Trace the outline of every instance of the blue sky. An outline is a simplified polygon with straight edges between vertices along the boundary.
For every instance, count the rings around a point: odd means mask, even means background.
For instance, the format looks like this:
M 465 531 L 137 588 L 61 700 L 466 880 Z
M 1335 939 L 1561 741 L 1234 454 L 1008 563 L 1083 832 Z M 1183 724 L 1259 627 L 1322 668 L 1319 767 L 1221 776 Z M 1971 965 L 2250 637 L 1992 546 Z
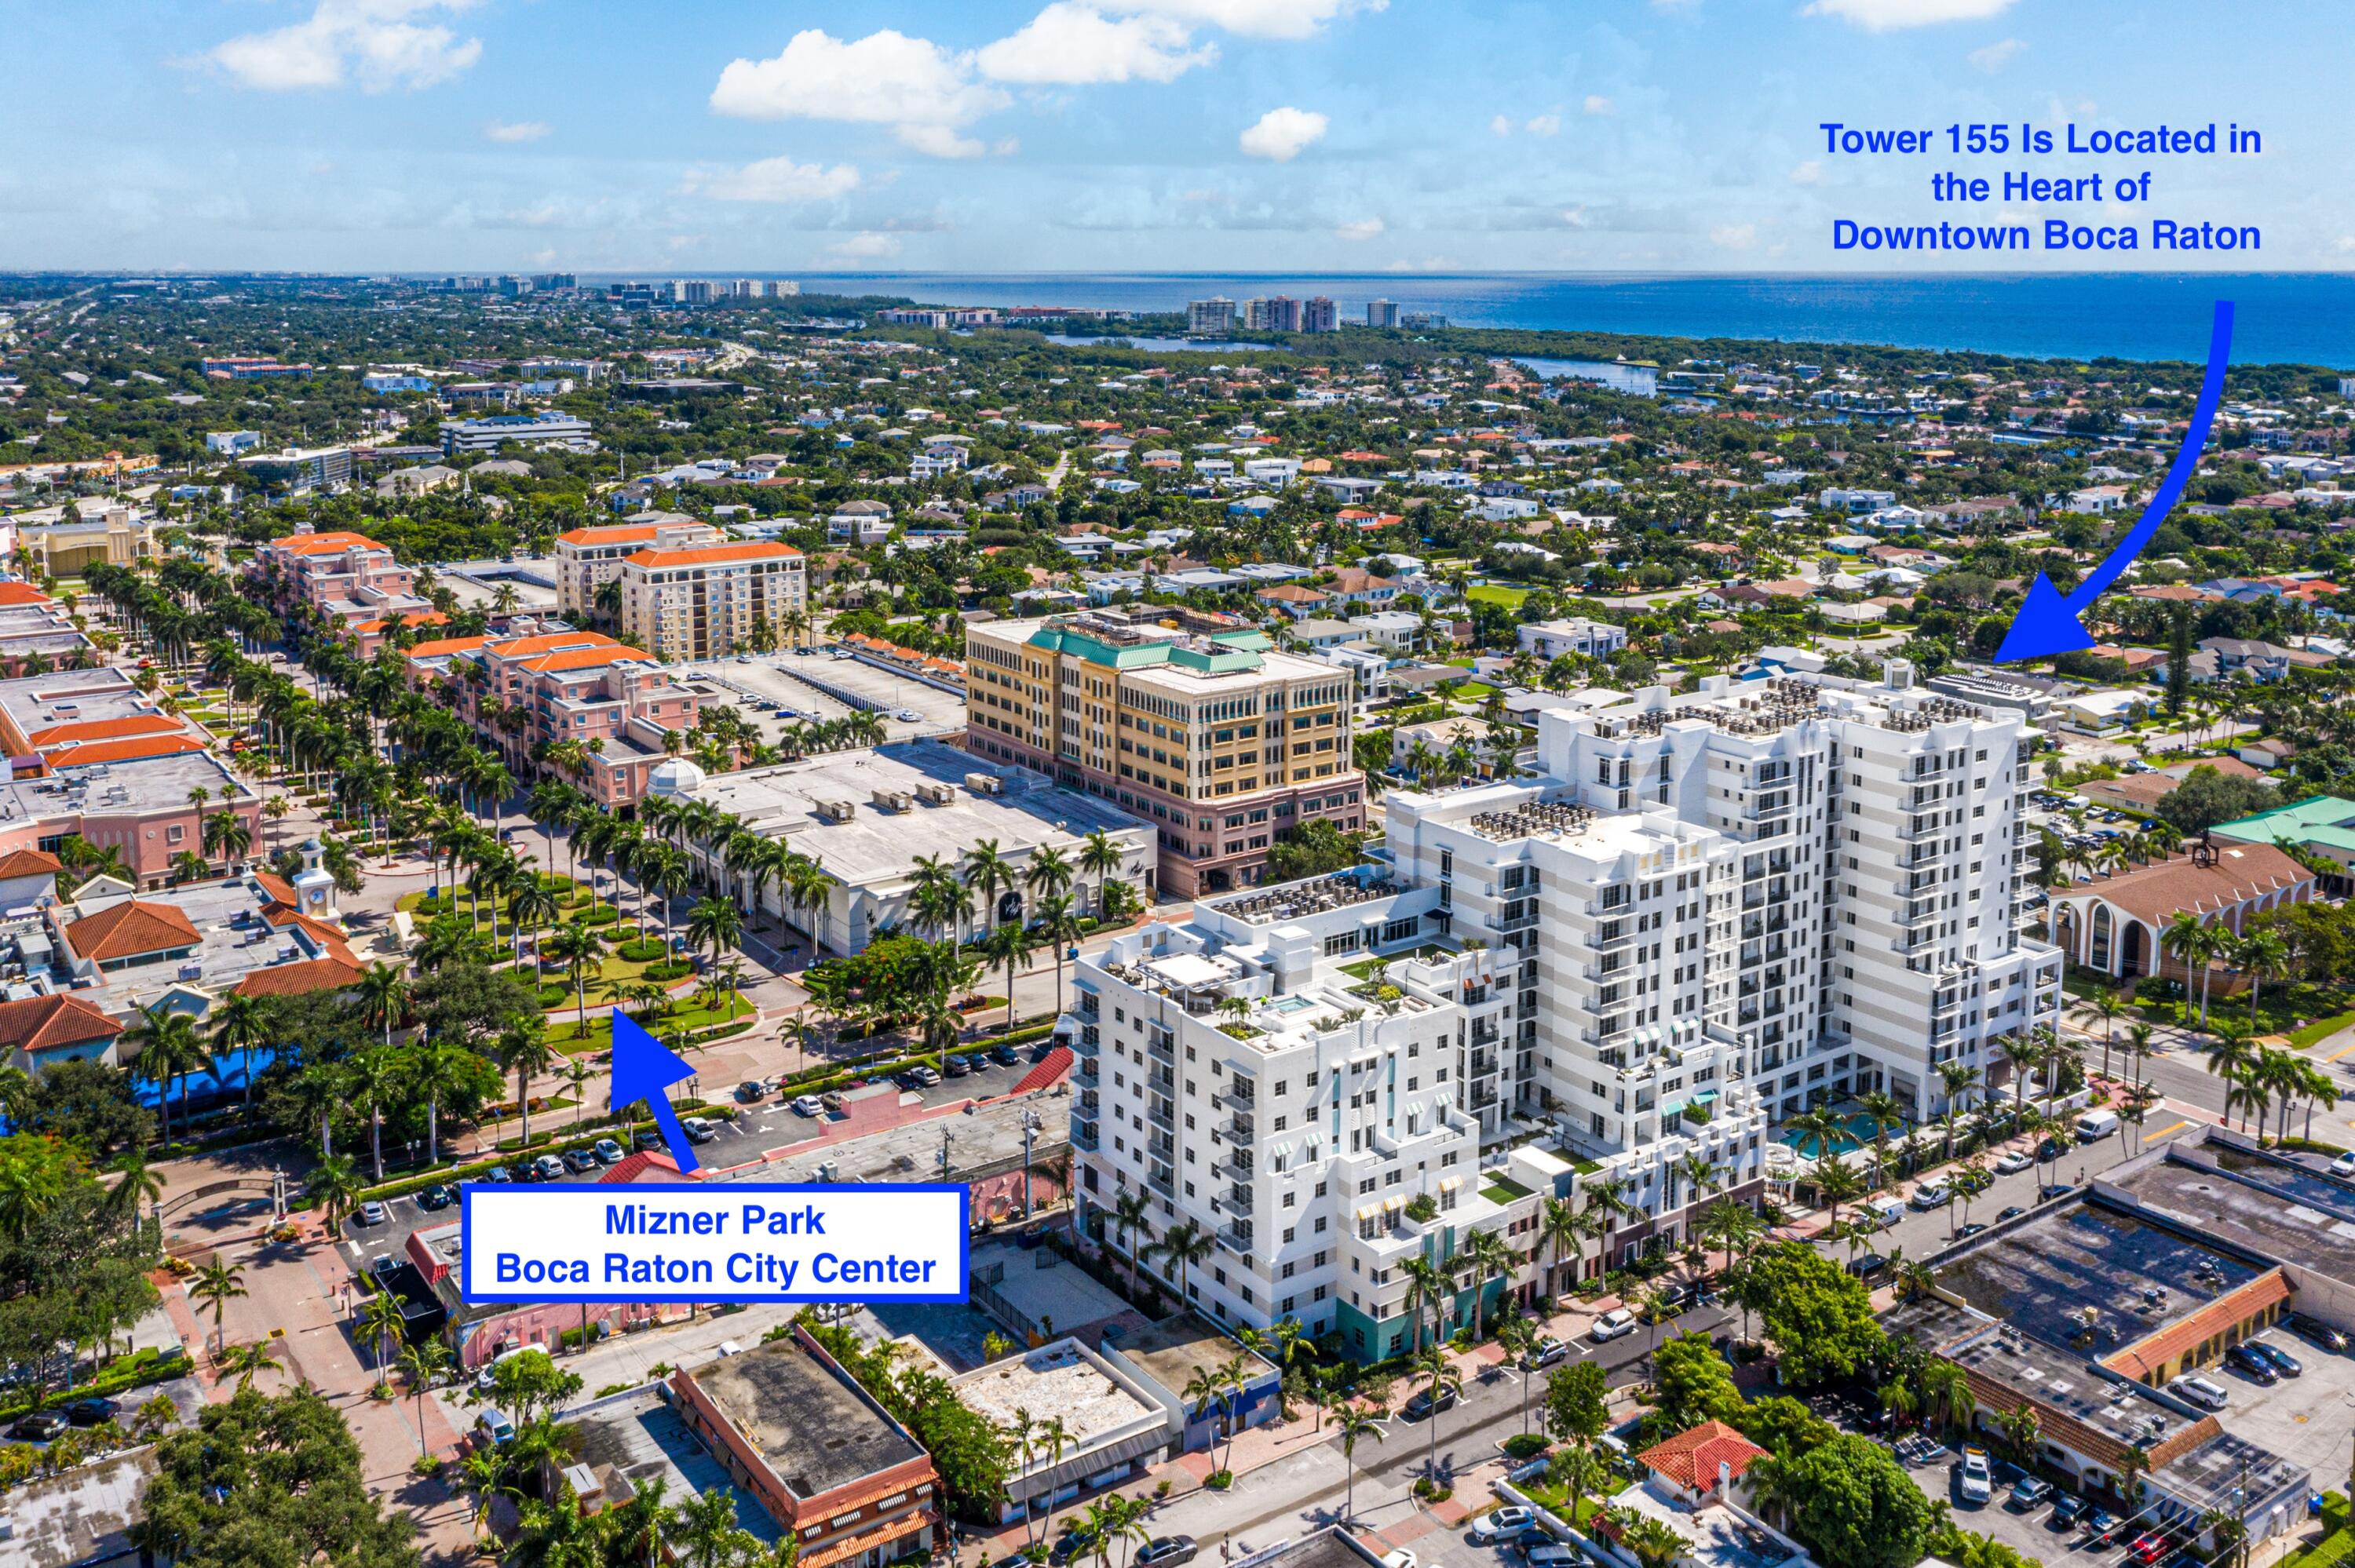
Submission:
M 2211 4 L 2086 0 L 1051 0 L 808 5 L 704 0 L 141 0 L 11 8 L 11 155 L 0 161 L 0 267 L 630 272 L 1004 271 L 1821 271 L 1886 269 L 1831 251 L 1831 217 L 1902 223 L 2044 214 L 1939 209 L 1927 180 L 1954 159 L 1827 156 L 1818 122 L 1894 127 L 1981 120 L 2113 127 L 2239 121 L 2265 133 L 2259 157 L 2121 161 L 2158 174 L 2149 215 L 2263 226 L 2265 249 L 2234 269 L 2342 270 L 2355 258 L 2343 150 L 2350 140 L 2342 9 L 2332 0 L 2275 0 L 2244 21 Z M 2105 164 L 2012 158 L 1972 165 L 2064 174 Z M 2114 269 L 2138 260 L 2113 255 L 2051 264 Z

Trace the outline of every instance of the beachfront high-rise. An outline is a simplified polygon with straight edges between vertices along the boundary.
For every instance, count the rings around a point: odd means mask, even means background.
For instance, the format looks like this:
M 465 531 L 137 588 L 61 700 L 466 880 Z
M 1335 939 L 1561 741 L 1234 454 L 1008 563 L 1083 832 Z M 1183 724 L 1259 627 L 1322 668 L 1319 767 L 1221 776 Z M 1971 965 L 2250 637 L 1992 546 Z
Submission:
M 1193 637 L 1106 613 L 976 624 L 967 630 L 968 747 L 978 756 L 1032 768 L 1155 822 L 1161 841 L 1156 890 L 1181 897 L 1223 891 L 1263 881 L 1271 845 L 1284 830 L 1323 820 L 1346 832 L 1364 827 L 1364 781 L 1351 757 L 1351 675 L 1322 662 L 1280 652 L 1257 630 Z

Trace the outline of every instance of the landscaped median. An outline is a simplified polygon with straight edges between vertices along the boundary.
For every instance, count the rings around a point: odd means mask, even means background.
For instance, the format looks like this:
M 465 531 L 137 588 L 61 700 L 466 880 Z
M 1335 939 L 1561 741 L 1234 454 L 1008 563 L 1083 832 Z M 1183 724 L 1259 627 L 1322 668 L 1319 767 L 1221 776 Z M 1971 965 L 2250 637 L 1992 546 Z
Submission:
M 493 1168 L 512 1164 L 522 1153 L 559 1155 L 576 1149 L 590 1149 L 600 1139 L 612 1139 L 630 1148 L 638 1134 L 655 1129 L 656 1124 L 648 1118 L 622 1125 L 605 1124 L 560 1135 L 552 1131 L 536 1133 L 527 1146 L 455 1166 L 447 1166 L 362 1189 L 357 1201 L 385 1201 L 411 1194 L 433 1186 L 479 1179 Z M 735 1106 L 683 1099 L 674 1102 L 674 1111 L 683 1116 L 691 1114 L 732 1120 L 738 1113 Z M 306 1196 L 296 1199 L 292 1206 L 300 1210 L 316 1206 L 314 1201 Z
M 788 1097 L 829 1092 L 856 1083 L 887 1080 L 915 1066 L 936 1065 L 937 1053 L 918 1050 L 870 1065 L 849 1068 L 828 1065 L 803 1070 L 780 1081 L 780 1092 Z M 1054 1024 L 1050 1022 L 950 1049 L 947 1054 L 969 1056 L 985 1053 L 1001 1044 L 1017 1047 L 1035 1044 L 1052 1035 Z

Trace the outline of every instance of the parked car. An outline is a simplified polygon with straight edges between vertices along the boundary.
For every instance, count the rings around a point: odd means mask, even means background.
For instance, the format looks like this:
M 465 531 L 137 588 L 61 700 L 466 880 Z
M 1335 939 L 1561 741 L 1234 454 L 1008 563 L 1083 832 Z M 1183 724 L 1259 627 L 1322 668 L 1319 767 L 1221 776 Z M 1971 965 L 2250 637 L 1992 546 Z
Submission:
M 598 1158 L 587 1148 L 576 1148 L 565 1151 L 561 1158 L 566 1168 L 575 1173 L 584 1173 L 598 1169 Z
M 437 1212 L 452 1205 L 457 1196 L 447 1184 L 437 1184 L 424 1189 L 416 1194 L 416 1201 L 421 1208 L 430 1212 Z
M 2184 1374 L 2173 1379 L 2166 1385 L 2169 1391 L 2193 1404 L 2212 1411 L 2224 1409 L 2229 1401 L 2229 1394 L 2222 1387 L 2205 1378 L 2195 1374 Z
M 116 1400 L 93 1395 L 74 1401 L 64 1407 L 64 1413 L 71 1425 L 85 1427 L 96 1426 L 119 1415 L 121 1405 Z
M 625 1152 L 620 1143 L 610 1138 L 599 1139 L 591 1147 L 591 1153 L 600 1164 L 610 1166 L 617 1163 L 625 1157 Z
M 1401 1409 L 1401 1415 L 1407 1420 L 1419 1421 L 1454 1408 L 1460 1399 L 1458 1390 L 1444 1387 L 1434 1395 L 1431 1389 L 1425 1388 L 1410 1398 Z
M 1973 1222 L 1961 1226 L 1955 1234 L 1955 1239 L 1961 1240 L 1967 1239 L 1986 1232 L 1989 1227 L 1987 1224 L 1983 1222 Z
M 1999 1212 L 1997 1217 L 1997 1223 L 2006 1222 L 2027 1213 L 2027 1209 L 2020 1205 L 2010 1205 Z
M 2086 1510 L 2082 1522 L 2086 1531 L 2085 1544 L 2089 1547 L 2107 1546 L 2114 1543 L 2121 1521 L 2101 1507 L 2094 1507 Z
M 514 1178 L 506 1167 L 493 1166 L 482 1173 L 478 1180 L 493 1184 L 512 1184 Z
M 1135 1568 L 1177 1568 L 1194 1560 L 1199 1550 L 1194 1537 L 1181 1534 L 1153 1539 L 1134 1556 Z
M 1536 1523 L 1536 1513 L 1532 1508 L 1516 1505 L 1500 1508 L 1472 1520 L 1470 1532 L 1475 1540 L 1483 1543 L 1513 1540 Z
M 515 1439 L 516 1430 L 510 1419 L 502 1412 L 495 1408 L 486 1408 L 478 1414 L 474 1428 L 494 1446 L 505 1446 Z
M 357 1215 L 361 1224 L 372 1225 L 384 1223 L 389 1215 L 384 1203 L 379 1201 L 370 1200 L 360 1204 Z
M 1994 1169 L 1998 1174 L 2011 1174 L 2030 1168 L 2034 1162 L 2032 1157 L 2022 1151 L 2014 1150 L 2007 1153 L 1994 1162 Z
M 2336 1353 L 2344 1353 L 2350 1347 L 2350 1340 L 2347 1335 L 2336 1328 L 2302 1313 L 2285 1314 L 2280 1320 L 2281 1326 L 2318 1348 Z
M 2335 1177 L 2355 1179 L 2355 1151 L 2349 1151 L 2340 1154 L 2331 1161 L 2328 1169 L 2329 1174 Z
M 1538 1340 L 1521 1362 L 1526 1370 L 1540 1370 L 1553 1365 L 1566 1359 L 1570 1353 L 1570 1347 L 1563 1341 L 1550 1335 Z
M 2256 1340 L 2245 1342 L 2247 1349 L 2271 1364 L 2275 1371 L 2281 1375 L 2294 1377 L 2302 1375 L 2303 1364 L 2290 1353 L 2269 1341 Z
M 1590 1331 L 1591 1338 L 1597 1343 L 1605 1342 L 1633 1331 L 1636 1326 L 1634 1312 L 1625 1308 L 1619 1308 L 1604 1314 L 1596 1320 Z
M 1951 1189 L 1944 1182 L 1934 1181 L 1924 1183 L 1916 1189 L 1909 1200 L 1910 1205 L 1918 1210 L 1928 1211 L 1944 1206 L 1952 1201 Z
M 2169 1550 L 2169 1539 L 2158 1533 L 2146 1533 L 2137 1537 L 2127 1549 L 2127 1561 L 2149 1568 L 2167 1555 Z
M 734 1090 L 734 1097 L 740 1103 L 751 1103 L 760 1101 L 766 1093 L 766 1085 L 758 1080 L 746 1080 L 737 1085 Z
M 2054 1489 L 2051 1484 L 2035 1476 L 2023 1476 L 2014 1483 L 2009 1492 L 2009 1506 L 2019 1510 L 2031 1510 L 2050 1499 Z
M 529 1184 L 541 1180 L 536 1162 L 529 1160 L 518 1160 L 506 1168 L 511 1180 L 517 1184 Z
M 562 1159 L 553 1154 L 544 1154 L 533 1161 L 534 1174 L 543 1181 L 558 1180 L 565 1173 L 566 1164 Z
M 1986 1451 L 1976 1447 L 1965 1447 L 1959 1465 L 1959 1489 L 1962 1499 L 1966 1503 L 1983 1504 L 1991 1499 L 1993 1485 L 1992 1474 Z
M 2066 1196 L 2074 1190 L 2073 1185 L 2067 1183 L 2049 1183 L 2039 1187 L 2037 1197 L 2040 1203 L 2051 1202 Z
M 2083 1499 L 2073 1494 L 2063 1493 L 2055 1499 L 2047 1522 L 2049 1528 L 2062 1530 L 2073 1528 L 2085 1512 L 2086 1505 Z
M 701 1144 L 709 1141 L 717 1136 L 718 1129 L 714 1123 L 703 1117 L 689 1117 L 682 1120 L 681 1128 L 691 1143 Z
M 921 722 L 922 716 L 919 711 L 909 708 L 901 708 L 895 711 L 892 716 L 899 721 L 911 723 Z
M 1887 1266 L 1887 1258 L 1875 1251 L 1849 1260 L 1846 1266 L 1847 1271 L 1859 1280 L 1870 1278 Z
M 972 1063 L 967 1055 L 961 1054 L 949 1054 L 944 1056 L 942 1070 L 946 1077 L 954 1078 L 968 1075 L 973 1070 Z
M 2268 1360 L 2259 1355 L 2246 1343 L 2232 1346 L 2226 1351 L 2222 1359 L 2224 1364 L 2246 1376 L 2262 1386 L 2271 1386 L 2278 1383 L 2280 1375 Z
M 1020 1060 L 1020 1054 L 1015 1047 L 1002 1043 L 990 1048 L 988 1054 L 991 1059 L 1001 1065 L 1009 1066 L 1017 1065 Z
M 69 1423 L 65 1417 L 53 1412 L 41 1412 L 26 1415 L 8 1429 L 7 1436 L 12 1439 L 24 1442 L 47 1443 L 67 1430 Z
M 791 1104 L 791 1109 L 796 1114 L 810 1118 L 816 1118 L 826 1114 L 825 1103 L 819 1096 L 804 1095 L 795 1098 Z
M 633 1147 L 641 1151 L 660 1150 L 664 1146 L 664 1137 L 658 1130 L 650 1128 L 637 1133 L 633 1139 Z
M 1524 1535 L 1523 1559 L 1529 1568 L 1588 1568 L 1589 1559 L 1577 1547 L 1540 1536 Z

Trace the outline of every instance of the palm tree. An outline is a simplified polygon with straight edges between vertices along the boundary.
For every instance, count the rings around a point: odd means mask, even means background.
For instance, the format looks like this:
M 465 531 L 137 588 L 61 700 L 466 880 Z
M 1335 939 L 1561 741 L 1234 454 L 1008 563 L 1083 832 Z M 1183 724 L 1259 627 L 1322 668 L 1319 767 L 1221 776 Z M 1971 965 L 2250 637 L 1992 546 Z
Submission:
M 1492 1279 L 1509 1279 L 1526 1260 L 1509 1245 L 1498 1233 L 1492 1231 L 1475 1231 L 1466 1240 L 1461 1254 L 1473 1290 L 1473 1335 L 1476 1342 L 1484 1337 L 1485 1287 Z
M 1207 1259 L 1215 1248 L 1215 1240 L 1192 1221 L 1184 1221 L 1169 1228 L 1160 1239 L 1141 1249 L 1138 1255 L 1142 1259 L 1161 1258 L 1167 1265 L 1181 1305 L 1188 1300 L 1188 1277 L 1190 1268 Z
M 370 1344 L 373 1369 L 378 1374 L 378 1389 L 384 1388 L 384 1372 L 388 1359 L 386 1345 L 401 1343 L 404 1327 L 400 1299 L 380 1288 L 369 1297 L 361 1309 L 357 1334 Z
M 2263 982 L 2268 979 L 2286 979 L 2291 969 L 2288 946 L 2279 931 L 2268 928 L 2242 938 L 2234 948 L 2233 963 L 2251 978 L 2250 1030 L 2253 1034 L 2260 1031 L 2259 997 Z
M 1131 1295 L 1135 1293 L 1137 1255 L 1130 1247 L 1131 1234 L 1140 1234 L 1147 1240 L 1151 1239 L 1150 1202 L 1141 1189 L 1123 1188 L 1118 1192 L 1111 1213 L 1118 1248 L 1127 1259 Z
M 2253 1045 L 2237 1025 L 2227 1022 L 2219 1025 L 2203 1050 L 2204 1064 L 2211 1074 L 2231 1084 L 2236 1083 L 2254 1058 Z
M 422 1416 L 422 1405 L 426 1392 L 450 1366 L 452 1359 L 447 1343 L 438 1337 L 429 1336 L 414 1343 L 404 1345 L 399 1354 L 397 1364 L 415 1400 L 421 1457 L 426 1457 L 430 1450 Z
M 1550 1258 L 1541 1274 L 1543 1292 L 1550 1297 L 1557 1293 L 1555 1273 L 1566 1250 L 1575 1258 L 1579 1255 L 1582 1232 L 1578 1213 L 1568 1200 L 1546 1196 L 1542 1201 L 1538 1218 L 1536 1249 Z
M 1071 897 L 1058 892 L 1035 900 L 1033 929 L 1050 949 L 1055 975 L 1055 1012 L 1060 1016 L 1062 991 L 1060 974 L 1067 949 L 1082 935 L 1079 920 Z
M 329 1155 L 304 1178 L 305 1193 L 323 1209 L 330 1233 L 338 1229 L 342 1219 L 357 1204 L 362 1186 L 347 1157 Z
M 733 902 L 722 899 L 705 898 L 698 902 L 689 914 L 687 931 L 689 943 L 707 945 L 711 950 L 713 967 L 717 968 L 725 950 L 741 940 L 744 930 L 743 917 Z
M 994 927 L 1007 918 L 999 907 L 999 895 L 1016 886 L 1018 874 L 999 851 L 997 840 L 982 839 L 967 851 L 962 874 L 966 885 L 976 890 L 980 902 L 982 920 Z
M 566 966 L 576 991 L 578 1032 L 585 1036 L 585 983 L 591 966 L 601 963 L 604 941 L 593 927 L 576 921 L 557 928 L 542 949 L 547 958 Z
M 1863 1196 L 1865 1188 L 1862 1177 L 1838 1156 L 1827 1153 L 1817 1160 L 1809 1179 L 1819 1198 L 1828 1208 L 1830 1224 L 1835 1227 L 1839 1223 L 1839 1204 Z
M 1014 1023 L 1017 967 L 1028 961 L 1036 949 L 1030 934 L 1018 922 L 1007 920 L 993 927 L 978 946 L 988 963 L 1003 965 L 1007 980 L 1007 1027 L 1010 1032 Z
M 441 1105 L 462 1086 L 479 1060 L 474 1053 L 452 1042 L 429 1040 L 407 1057 L 410 1092 L 425 1097 L 428 1107 L 428 1165 L 438 1164 L 438 1120 Z
M 1090 832 L 1082 841 L 1078 858 L 1079 870 L 1096 878 L 1095 915 L 1100 921 L 1105 918 L 1104 888 L 1110 877 L 1121 870 L 1124 863 L 1124 853 L 1121 845 L 1105 830 L 1098 829 Z
M 152 1008 L 142 1010 L 145 1022 L 124 1035 L 125 1042 L 138 1046 L 133 1071 L 158 1086 L 164 1146 L 170 1149 L 170 1098 L 175 1088 L 180 1089 L 184 1107 L 186 1075 L 205 1064 L 208 1055 L 192 1015 Z
M 1342 1404 L 1336 1415 L 1334 1424 L 1338 1434 L 1345 1462 L 1345 1502 L 1343 1517 L 1337 1522 L 1347 1529 L 1354 1520 L 1354 1450 L 1360 1439 L 1369 1437 L 1378 1444 L 1384 1442 L 1386 1435 L 1380 1418 L 1352 1403 Z
M 522 1148 L 530 1146 L 528 1084 L 531 1078 L 549 1065 L 554 1053 L 545 1039 L 538 1018 L 533 1016 L 516 1021 L 497 1036 L 495 1057 L 516 1075 Z
M 260 1340 L 226 1347 L 217 1359 L 222 1371 L 238 1374 L 237 1389 L 240 1393 L 250 1387 L 255 1376 L 264 1370 L 282 1370 L 282 1363 L 272 1355 L 269 1340 Z
M 1460 1394 L 1463 1383 L 1462 1372 L 1442 1346 L 1434 1343 L 1413 1357 L 1410 1364 L 1411 1372 L 1424 1382 L 1430 1406 L 1430 1447 L 1426 1478 L 1433 1485 L 1437 1485 L 1436 1453 L 1442 1393 Z
M 2161 937 L 2161 948 L 2173 951 L 2185 969 L 2186 998 L 2190 997 L 2193 966 L 2198 965 L 2200 982 L 2200 1027 L 2204 1032 L 2207 1027 L 2210 984 L 2212 974 L 2212 961 L 2222 952 L 2222 940 L 2230 933 L 2204 924 L 2196 913 L 2181 910 L 2171 919 Z
M 1441 1305 L 1450 1293 L 1454 1282 L 1444 1269 L 1431 1258 L 1420 1254 L 1404 1258 L 1397 1266 L 1401 1277 L 1411 1286 L 1408 1298 L 1412 1336 L 1410 1354 L 1419 1354 L 1423 1349 L 1423 1314 L 1425 1308 L 1432 1307 L 1435 1321 L 1444 1308 Z
M 217 1000 L 212 1010 L 214 1024 L 208 1061 L 208 1069 L 218 1078 L 232 1056 L 241 1059 L 244 1106 L 250 1116 L 253 1081 L 259 1073 L 253 1054 L 270 1041 L 270 1032 L 264 1022 L 261 998 L 233 990 Z
M 2111 1051 L 2115 1041 L 2116 1021 L 2126 1012 L 2126 1004 L 2114 991 L 2103 990 L 2079 1004 L 2081 1011 L 2103 1022 L 2105 1030 L 2101 1075 L 2106 1078 L 2109 1075 Z
M 226 1305 L 229 1300 L 246 1297 L 249 1293 L 242 1283 L 243 1265 L 224 1263 L 221 1254 L 215 1251 L 209 1263 L 199 1270 L 187 1287 L 187 1296 L 209 1306 L 215 1319 L 217 1355 L 225 1345 L 224 1322 Z

